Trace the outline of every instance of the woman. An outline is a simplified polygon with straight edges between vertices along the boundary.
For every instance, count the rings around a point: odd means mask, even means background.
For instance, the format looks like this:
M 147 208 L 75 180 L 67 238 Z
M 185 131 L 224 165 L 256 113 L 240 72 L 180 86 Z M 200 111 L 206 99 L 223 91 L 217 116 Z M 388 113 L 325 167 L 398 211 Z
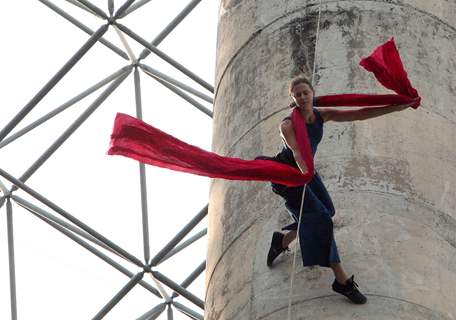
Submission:
M 290 187 L 272 183 L 273 191 L 281 196 L 286 200 L 285 205 L 293 218 L 296 222 L 284 228 L 289 233 L 273 232 L 271 244 L 267 259 L 267 265 L 271 266 L 276 257 L 287 249 L 289 245 L 296 237 L 303 190 L 305 189 L 304 201 L 302 207 L 301 225 L 299 229 L 300 243 L 304 266 L 318 265 L 331 268 L 334 273 L 335 277 L 332 287 L 335 292 L 344 295 L 356 304 L 363 304 L 368 300 L 358 289 L 353 276 L 349 278 L 342 267 L 333 233 L 333 225 L 332 220 L 335 210 L 330 197 L 319 175 L 315 173 L 314 177 L 306 186 Z M 323 123 L 330 121 L 352 121 L 369 119 L 393 112 L 403 110 L 414 104 L 398 105 L 386 107 L 373 107 L 348 110 L 340 110 L 333 108 L 313 108 L 314 91 L 310 82 L 305 77 L 297 77 L 290 82 L 289 93 L 293 101 L 291 106 L 297 108 L 305 121 L 313 155 L 315 155 L 317 148 L 323 134 Z M 291 117 L 285 117 L 280 126 L 280 131 L 284 144 L 281 152 L 274 157 L 277 161 L 289 164 L 306 173 L 308 168 L 299 150 Z

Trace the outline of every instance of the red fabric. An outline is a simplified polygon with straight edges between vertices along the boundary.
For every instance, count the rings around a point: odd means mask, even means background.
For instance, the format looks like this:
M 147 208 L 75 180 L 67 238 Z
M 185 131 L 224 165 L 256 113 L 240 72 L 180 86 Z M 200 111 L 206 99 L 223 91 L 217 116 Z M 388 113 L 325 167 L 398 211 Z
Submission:
M 270 181 L 291 186 L 305 185 L 312 177 L 311 173 L 303 175 L 301 171 L 288 165 L 268 160 L 245 160 L 237 158 L 224 157 L 188 144 L 151 126 L 140 120 L 125 114 L 117 113 L 111 141 L 111 147 L 107 153 L 111 155 L 121 155 L 132 158 L 144 163 L 174 170 L 216 178 L 220 178 L 236 180 L 247 180 Z
M 132 158 L 144 163 L 174 170 L 216 178 L 220 178 L 236 180 L 246 180 L 269 181 L 290 186 L 296 186 L 306 184 L 312 179 L 314 172 L 314 166 L 310 143 L 307 133 L 305 122 L 296 107 L 292 113 L 292 121 L 300 151 L 309 170 L 306 174 L 302 174 L 298 169 L 288 165 L 268 160 L 246 160 L 221 156 L 216 154 L 185 143 L 135 118 L 121 113 L 117 114 L 111 139 L 111 147 L 107 153 L 111 155 L 121 155 Z M 373 72 L 378 81 L 387 88 L 396 91 L 396 95 L 391 94 L 387 95 L 350 94 L 323 96 L 317 98 L 317 106 L 373 106 L 409 103 L 415 101 L 414 108 L 418 107 L 420 103 L 420 98 L 408 79 L 393 39 L 374 50 L 372 55 L 362 60 L 360 64 L 368 71 Z
M 360 63 L 366 70 L 372 72 L 376 78 L 383 86 L 396 92 L 396 96 L 392 94 L 386 95 L 353 94 L 346 94 L 323 96 L 317 98 L 317 106 L 377 106 L 382 105 L 405 104 L 415 101 L 413 107 L 416 108 L 420 105 L 421 99 L 418 95 L 417 90 L 413 88 L 407 76 L 393 38 L 375 49 L 373 53 L 368 57 L 361 60 Z

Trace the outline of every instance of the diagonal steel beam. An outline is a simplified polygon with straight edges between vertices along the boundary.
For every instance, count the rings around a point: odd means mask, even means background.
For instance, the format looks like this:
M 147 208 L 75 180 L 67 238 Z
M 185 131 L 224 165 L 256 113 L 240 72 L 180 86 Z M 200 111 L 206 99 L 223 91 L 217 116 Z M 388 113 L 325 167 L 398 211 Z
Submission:
M 85 10 L 85 11 L 90 13 L 100 18 L 102 18 L 102 17 L 96 14 L 96 13 L 85 6 L 81 4 L 76 0 L 65 0 L 75 6 L 79 7 L 81 9 Z
M 97 320 L 101 319 L 124 297 L 125 297 L 128 292 L 142 279 L 144 275 L 144 271 L 137 273 L 115 296 L 93 317 L 93 320 Z
M 20 130 L 4 139 L 4 140 L 0 142 L 0 149 L 4 147 L 40 125 L 48 120 L 52 118 L 86 97 L 97 90 L 126 72 L 131 66 L 126 66 L 94 85 L 76 96 L 57 108 Z
M 11 319 L 16 320 L 17 318 L 17 311 L 16 288 L 16 281 L 15 266 L 14 243 L 13 221 L 12 210 L 11 202 L 9 196 L 6 200 L 7 218 L 7 224 L 8 246 L 9 263 L 10 285 L 10 295 L 11 315 Z
M 158 46 L 177 26 L 201 1 L 202 0 L 193 0 L 162 30 L 151 43 L 151 45 Z M 139 59 L 144 59 L 150 54 L 149 50 L 144 49 L 141 53 Z
M 108 29 L 108 25 L 104 25 L 99 28 L 79 50 L 71 58 L 51 79 L 32 99 L 5 127 L 4 129 L 0 131 L 0 141 L 2 141 L 11 131 L 41 100 L 64 76 L 82 57 L 102 36 Z
M 174 300 L 172 304 L 176 307 L 176 309 L 190 318 L 196 320 L 204 320 L 204 316 L 196 312 L 182 304 Z
M 91 35 L 95 32 L 76 19 L 54 4 L 47 0 L 37 0 L 39 1 L 64 18 L 88 34 Z M 100 42 L 112 50 L 123 58 L 128 60 L 128 55 L 123 51 L 115 45 L 103 38 L 100 38 Z M 79 6 L 83 6 L 81 5 L 78 3 Z
M 161 259 L 161 263 L 170 258 L 187 247 L 207 234 L 207 228 L 205 228 L 185 241 L 176 246 L 171 250 L 169 252 L 166 256 Z
M 26 182 L 29 177 L 34 174 L 49 157 L 70 137 L 105 100 L 125 79 L 129 74 L 133 66 L 129 66 L 128 70 L 110 84 L 98 98 L 76 119 L 48 149 L 28 168 L 19 179 L 23 182 Z
M 0 175 L 39 201 L 47 206 L 67 219 L 73 223 L 99 240 L 106 244 L 133 263 L 142 268 L 146 267 L 141 261 L 128 252 L 105 237 L 64 210 L 52 202 L 41 195 L 37 192 L 20 181 L 7 172 L 0 168 Z
M 196 82 L 209 91 L 213 93 L 215 88 L 211 85 L 195 74 L 157 48 L 157 47 L 150 44 L 144 39 L 127 27 L 119 23 L 115 22 L 115 25 L 130 37 L 138 42 L 158 56 Z
M 9 192 L 7 188 L 0 179 L 0 191 L 2 191 L 4 195 L 8 195 L 9 193 Z
M 137 61 L 137 59 L 132 49 L 131 48 L 122 32 L 114 25 L 114 29 L 118 35 L 122 43 L 126 49 L 130 60 L 134 63 L 138 62 Z
M 159 264 L 169 251 L 175 247 L 198 223 L 207 215 L 208 211 L 208 205 L 206 205 L 187 225 L 182 228 L 176 236 L 166 244 L 164 248 L 157 253 L 152 259 L 150 263 L 151 266 L 155 266 Z
M 118 10 L 115 14 L 114 17 L 116 19 L 120 18 L 128 8 L 132 5 L 135 0 L 127 0 Z
M 161 84 L 179 96 L 188 102 L 207 115 L 212 118 L 214 116 L 213 115 L 212 111 L 211 111 L 201 104 L 188 95 L 178 88 L 165 81 L 164 81 L 150 73 L 146 72 L 148 75 Z
M 202 309 L 204 309 L 204 303 L 201 299 L 197 297 L 192 293 L 178 284 L 167 277 L 161 273 L 157 271 L 151 271 L 152 274 L 154 278 L 155 278 L 162 283 L 178 293 Z
M 97 15 L 103 18 L 104 19 L 108 19 L 108 17 L 105 12 L 87 0 L 75 0 L 78 2 L 82 4 L 92 11 Z
M 151 1 L 152 0 L 141 0 L 139 1 L 138 1 L 134 4 L 130 6 L 130 7 L 126 9 L 124 13 L 118 16 L 118 18 L 123 18 L 130 13 L 136 10 L 147 3 Z
M 179 285 L 186 289 L 194 280 L 200 276 L 202 272 L 206 269 L 206 261 L 203 261 L 184 281 Z M 178 295 L 178 293 L 174 292 L 171 297 L 173 299 L 177 297 Z
M 138 318 L 136 319 L 139 320 L 154 320 L 158 318 L 163 312 L 166 308 L 167 303 L 162 303 L 156 306 L 152 309 L 148 311 Z
M 59 224 L 53 221 L 47 217 L 41 214 L 42 212 L 38 210 L 32 205 L 23 199 L 17 196 L 11 196 L 16 203 L 20 206 L 35 216 L 48 224 L 52 227 L 65 235 L 69 238 L 77 243 L 84 248 L 122 273 L 130 278 L 134 276 L 134 274 L 124 267 L 112 259 L 71 232 Z M 141 280 L 139 284 L 159 298 L 163 298 L 162 297 L 158 290 L 145 281 Z
M 212 104 L 214 103 L 213 98 L 212 98 L 189 86 L 175 79 L 174 79 L 159 71 L 154 69 L 149 66 L 144 64 L 140 64 L 139 66 L 147 73 L 157 77 L 167 82 L 198 97 Z
M 13 199 L 20 205 L 29 211 L 38 214 L 51 221 L 84 238 L 112 253 L 117 255 L 122 258 L 129 260 L 127 259 L 96 238 L 84 231 L 65 221 L 54 216 L 48 212 L 36 206 L 24 199 L 16 195 L 12 195 Z

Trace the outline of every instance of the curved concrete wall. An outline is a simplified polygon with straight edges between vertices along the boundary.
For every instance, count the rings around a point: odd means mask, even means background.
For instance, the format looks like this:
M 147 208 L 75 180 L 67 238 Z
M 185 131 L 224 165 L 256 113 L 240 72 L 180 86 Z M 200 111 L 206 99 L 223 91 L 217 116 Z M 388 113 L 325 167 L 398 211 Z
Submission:
M 456 90 L 456 2 L 452 0 L 323 1 L 319 42 L 315 49 L 315 38 L 319 1 L 277 0 L 225 0 L 220 2 L 213 148 L 217 153 L 244 158 L 275 154 L 279 148 L 278 123 L 288 112 L 287 83 L 302 67 L 310 76 L 316 49 L 316 95 L 349 92 L 384 92 L 372 77 L 358 66 L 360 58 L 369 54 L 373 48 L 394 36 L 411 79 L 423 97 L 423 106 L 417 110 L 409 110 L 362 122 L 327 124 L 316 162 L 336 205 L 335 232 L 343 263 L 348 273 L 354 273 L 370 301 L 365 306 L 355 306 L 331 292 L 332 272 L 323 268 L 303 268 L 299 256 L 295 284 L 293 319 L 456 319 Z M 292 255 L 280 258 L 274 269 L 267 269 L 265 261 L 272 231 L 289 221 L 280 198 L 272 194 L 269 185 L 265 183 L 214 180 L 211 190 L 208 263 L 207 272 L 206 320 L 286 319 Z

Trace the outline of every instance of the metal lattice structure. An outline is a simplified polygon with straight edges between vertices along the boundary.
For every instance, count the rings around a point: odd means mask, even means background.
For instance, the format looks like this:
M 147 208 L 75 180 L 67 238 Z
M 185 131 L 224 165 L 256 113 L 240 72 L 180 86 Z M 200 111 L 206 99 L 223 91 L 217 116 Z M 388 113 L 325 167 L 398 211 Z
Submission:
M 159 44 L 174 30 L 202 0 L 193 0 L 150 42 L 119 21 L 151 0 L 127 0 L 116 9 L 113 0 L 107 0 L 108 13 L 88 0 L 68 0 L 66 1 L 103 21 L 100 27 L 94 31 L 56 5 L 47 0 L 38 0 L 44 5 L 89 35 L 89 39 L 18 113 L 0 130 L 0 149 L 14 142 L 56 116 L 96 91 L 103 88 L 102 93 L 63 132 L 39 158 L 34 161 L 22 175 L 18 176 L 12 174 L 0 164 L 0 209 L 6 213 L 7 229 L 11 311 L 11 319 L 17 319 L 15 249 L 13 231 L 13 204 L 21 207 L 63 234 L 129 278 L 124 286 L 92 319 L 101 319 L 136 286 L 141 286 L 162 301 L 139 317 L 132 312 L 131 316 L 140 319 L 157 319 L 166 309 L 167 319 L 173 319 L 173 308 L 191 319 L 203 319 L 204 301 L 186 288 L 205 270 L 205 261 L 201 262 L 196 269 L 190 272 L 185 280 L 179 283 L 154 268 L 207 234 L 207 228 L 190 235 L 193 229 L 206 217 L 208 208 L 206 204 L 156 255 L 151 255 L 149 229 L 149 223 L 146 181 L 146 167 L 139 163 L 139 173 L 142 228 L 143 258 L 139 258 L 67 211 L 57 202 L 47 198 L 37 189 L 30 187 L 27 181 L 70 137 L 124 81 L 133 72 L 136 115 L 139 119 L 143 118 L 141 95 L 140 71 L 211 118 L 213 112 L 207 107 L 213 104 L 213 86 L 158 48 Z M 46 96 L 96 43 L 101 43 L 126 61 L 125 66 L 99 82 L 91 86 L 59 107 L 44 115 L 19 130 L 13 131 Z M 202 90 L 196 89 L 148 65 L 144 60 L 151 52 L 198 85 Z M 114 28 L 123 46 L 123 49 L 103 37 L 109 28 Z M 137 56 L 129 43 L 132 39 L 143 46 L 143 51 Z M 197 308 L 196 310 L 176 301 L 177 296 L 182 296 Z M 121 259 L 140 271 L 134 272 L 117 261 Z M 24 193 L 33 200 L 18 195 L 19 191 Z M 7 181 L 13 186 L 6 187 Z

